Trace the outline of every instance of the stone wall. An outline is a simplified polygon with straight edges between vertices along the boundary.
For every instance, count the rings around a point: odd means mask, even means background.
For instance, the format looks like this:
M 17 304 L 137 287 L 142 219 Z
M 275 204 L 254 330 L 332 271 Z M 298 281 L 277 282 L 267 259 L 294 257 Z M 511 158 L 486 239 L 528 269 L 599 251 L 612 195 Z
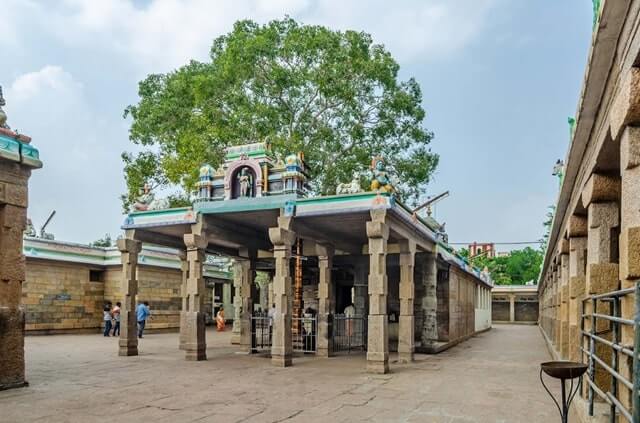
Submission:
M 26 280 L 23 287 L 22 298 L 26 313 L 26 331 L 32 334 L 39 334 L 84 331 L 98 332 L 103 324 L 103 308 L 106 301 L 114 304 L 121 299 L 121 268 L 116 266 L 102 267 L 79 263 L 28 258 L 27 262 Z M 175 269 L 141 265 L 139 269 L 139 301 L 149 301 L 152 314 L 147 326 L 150 330 L 178 329 L 181 304 L 180 294 L 181 272 Z M 205 311 L 210 322 L 212 317 L 213 289 L 205 289 Z
M 538 302 L 526 301 L 515 301 L 515 322 L 538 322 L 539 306 Z
M 25 308 L 26 330 L 33 333 L 41 333 L 71 330 L 96 330 L 101 326 L 103 313 L 105 283 L 99 280 L 91 281 L 91 272 L 94 268 L 88 265 L 72 263 L 64 263 L 46 260 L 27 259 L 26 276 L 22 294 L 22 302 Z M 97 279 L 104 273 L 100 271 L 94 272 L 93 278 Z
M 475 294 L 474 288 L 476 284 L 473 278 L 468 274 L 459 270 L 455 267 L 451 266 L 449 270 L 449 335 L 448 339 L 449 343 L 473 334 L 475 330 L 474 316 L 475 312 L 474 302 Z

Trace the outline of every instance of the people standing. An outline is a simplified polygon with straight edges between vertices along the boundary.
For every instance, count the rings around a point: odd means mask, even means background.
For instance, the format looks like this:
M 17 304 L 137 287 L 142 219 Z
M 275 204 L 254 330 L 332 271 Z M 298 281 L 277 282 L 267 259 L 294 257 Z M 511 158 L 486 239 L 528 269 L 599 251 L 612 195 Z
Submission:
M 103 334 L 105 337 L 109 337 L 112 325 L 112 321 L 111 308 L 109 304 L 105 304 L 103 311 L 104 330 Z
M 121 306 L 121 302 L 116 302 L 116 306 L 112 309 L 111 313 L 113 317 L 114 322 L 113 335 L 114 337 L 120 335 L 120 322 Z
M 217 331 L 224 331 L 225 329 L 225 318 L 224 309 L 225 308 L 221 307 L 220 308 L 216 315 L 216 319 Z
M 136 312 L 138 328 L 138 338 L 143 338 L 143 332 L 146 324 L 146 320 L 150 317 L 149 303 L 145 300 L 143 303 L 139 303 L 136 308 Z

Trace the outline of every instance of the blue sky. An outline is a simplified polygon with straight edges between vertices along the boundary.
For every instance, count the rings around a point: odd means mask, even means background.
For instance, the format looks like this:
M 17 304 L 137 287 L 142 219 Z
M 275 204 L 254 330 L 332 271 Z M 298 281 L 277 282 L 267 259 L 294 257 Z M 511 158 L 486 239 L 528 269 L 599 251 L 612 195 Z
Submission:
M 32 175 L 29 214 L 38 227 L 53 208 L 59 212 L 48 229 L 64 241 L 89 242 L 108 232 L 117 236 L 122 219 L 119 196 L 124 190 L 120 152 L 132 149 L 127 137 L 128 122 L 121 117 L 125 106 L 137 100 L 137 82 L 149 73 L 166 72 L 194 58 L 205 61 L 212 39 L 230 30 L 236 19 L 249 18 L 262 22 L 289 15 L 305 23 L 321 24 L 337 29 L 355 29 L 370 32 L 377 43 L 383 43 L 400 63 L 402 79 L 414 76 L 422 86 L 427 117 L 424 125 L 435 133 L 432 149 L 441 155 L 440 165 L 428 193 L 450 190 L 452 195 L 436 207 L 435 216 L 446 223 L 451 241 L 528 241 L 540 238 L 546 207 L 555 201 L 558 181 L 550 174 L 555 160 L 565 156 L 568 143 L 567 117 L 575 113 L 591 38 L 591 2 L 587 0 L 544 1 L 514 0 L 417 0 L 413 1 L 261 0 L 236 1 L 174 0 L 152 0 L 141 2 L 76 0 L 56 1 L 5 0 L 0 35 L 0 84 L 4 87 L 10 126 L 32 136 L 46 166 Z

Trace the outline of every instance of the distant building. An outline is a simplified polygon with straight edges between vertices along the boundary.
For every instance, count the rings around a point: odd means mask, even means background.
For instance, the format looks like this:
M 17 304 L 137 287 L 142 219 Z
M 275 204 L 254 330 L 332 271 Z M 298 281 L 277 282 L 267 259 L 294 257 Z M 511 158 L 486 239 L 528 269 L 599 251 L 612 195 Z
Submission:
M 468 246 L 469 254 L 469 258 L 473 258 L 477 256 L 483 256 L 489 258 L 495 258 L 495 247 L 493 243 L 478 243 L 474 242 Z

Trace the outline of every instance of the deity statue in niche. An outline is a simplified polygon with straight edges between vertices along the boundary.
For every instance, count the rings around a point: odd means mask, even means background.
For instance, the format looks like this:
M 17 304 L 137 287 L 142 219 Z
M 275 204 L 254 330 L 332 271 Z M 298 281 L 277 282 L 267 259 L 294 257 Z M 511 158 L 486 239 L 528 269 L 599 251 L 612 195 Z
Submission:
M 252 197 L 253 195 L 252 191 L 253 189 L 253 180 L 252 176 L 247 167 L 243 167 L 240 171 L 237 177 L 239 184 L 239 198 Z
M 159 210 L 166 209 L 170 207 L 169 200 L 166 198 L 155 199 L 155 195 L 151 191 L 151 187 L 146 182 L 140 192 L 140 194 L 133 205 L 131 212 L 142 211 L 146 211 Z
M 378 156 L 372 160 L 371 166 L 373 177 L 371 184 L 371 191 L 386 192 L 390 193 L 396 191 L 392 184 L 383 158 Z

